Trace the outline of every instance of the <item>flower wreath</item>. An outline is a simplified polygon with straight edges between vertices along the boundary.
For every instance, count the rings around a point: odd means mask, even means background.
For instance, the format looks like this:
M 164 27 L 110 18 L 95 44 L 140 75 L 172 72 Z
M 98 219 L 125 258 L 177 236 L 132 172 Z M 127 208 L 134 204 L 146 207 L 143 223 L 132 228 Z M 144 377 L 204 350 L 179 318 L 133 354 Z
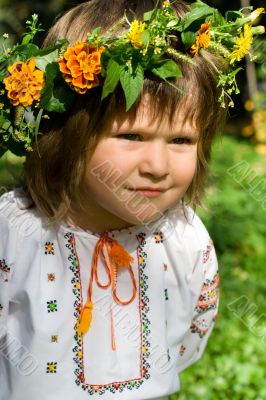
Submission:
M 0 55 L 0 158 L 8 149 L 19 156 L 32 149 L 33 142 L 39 133 L 39 126 L 42 118 L 49 118 L 49 112 L 63 113 L 69 109 L 75 100 L 75 95 L 80 95 L 97 86 L 102 85 L 102 100 L 114 91 L 120 81 L 126 100 L 126 110 L 130 109 L 139 96 L 142 89 L 146 70 L 179 89 L 170 78 L 182 78 L 182 71 L 173 59 L 179 59 L 194 65 L 194 58 L 200 55 L 203 48 L 222 56 L 228 63 L 230 67 L 228 72 L 217 71 L 217 86 L 221 88 L 220 104 L 223 108 L 227 104 L 226 97 L 229 97 L 229 105 L 233 106 L 230 94 L 239 92 L 236 81 L 236 75 L 241 68 L 236 68 L 236 64 L 245 56 L 250 53 L 254 35 L 264 33 L 264 26 L 252 27 L 253 23 L 261 13 L 265 12 L 263 7 L 253 11 L 252 6 L 238 11 L 228 11 L 224 18 L 218 11 L 199 0 L 190 5 L 190 11 L 181 19 L 177 17 L 169 1 L 164 1 L 162 6 L 145 13 L 142 22 L 135 19 L 131 24 L 126 16 L 102 37 L 100 27 L 87 34 L 87 41 L 78 41 L 73 47 L 69 47 L 66 39 L 58 40 L 52 47 L 40 48 L 32 42 L 36 34 L 41 30 L 37 14 L 32 15 L 32 20 L 26 22 L 27 30 L 21 43 L 14 45 L 12 49 L 4 49 Z M 178 36 L 187 52 L 181 53 L 171 46 L 172 36 Z M 127 21 L 129 30 L 115 37 L 115 33 Z M 3 34 L 4 41 L 9 34 Z

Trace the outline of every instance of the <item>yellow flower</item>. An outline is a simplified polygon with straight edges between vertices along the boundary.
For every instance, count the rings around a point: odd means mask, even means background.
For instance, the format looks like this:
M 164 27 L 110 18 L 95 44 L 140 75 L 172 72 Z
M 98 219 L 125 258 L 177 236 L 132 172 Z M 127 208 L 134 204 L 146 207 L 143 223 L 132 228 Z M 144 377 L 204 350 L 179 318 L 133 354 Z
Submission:
M 261 154 L 262 155 L 266 155 L 266 145 L 264 144 L 258 144 L 257 146 L 256 144 L 256 149 L 257 153 Z
M 245 24 L 244 27 L 244 33 L 243 31 L 237 39 L 236 37 L 236 44 L 234 45 L 234 49 L 230 56 L 230 63 L 234 63 L 236 61 L 240 61 L 250 50 L 253 38 L 252 30 L 250 26 L 251 25 Z
M 142 34 L 145 32 L 146 24 L 144 23 L 139 23 L 138 20 L 134 20 L 131 25 L 131 29 L 126 36 L 126 38 L 130 41 L 134 48 L 141 48 L 143 47 L 143 43 L 141 39 Z
M 101 71 L 101 55 L 104 50 L 103 45 L 99 49 L 85 42 L 79 41 L 74 46 L 67 49 L 59 63 L 60 70 L 63 74 L 65 81 L 69 84 L 72 89 L 81 94 L 85 94 L 87 90 L 102 84 Z
M 253 111 L 255 107 L 255 106 L 254 102 L 250 99 L 249 99 L 245 101 L 244 106 L 247 111 Z
M 167 8 L 170 7 L 170 2 L 171 1 L 167 0 L 163 2 L 163 8 Z
M 201 25 L 201 27 L 199 31 L 198 30 L 198 35 L 196 39 L 196 42 L 192 45 L 191 50 L 191 54 L 194 56 L 198 55 L 199 49 L 202 48 L 208 48 L 211 38 L 210 39 L 209 29 L 211 25 L 210 21 L 206 23 Z
M 262 13 L 265 13 L 265 9 L 263 8 L 258 8 L 252 12 L 249 17 L 250 21 L 254 22 Z
M 243 127 L 241 131 L 242 135 L 245 137 L 249 137 L 253 135 L 254 131 L 254 129 L 252 125 L 248 125 L 244 127 Z
M 25 62 L 20 61 L 14 64 L 8 68 L 9 76 L 4 79 L 4 83 L 5 87 L 8 92 L 8 97 L 11 101 L 14 106 L 18 106 L 20 104 L 26 107 L 31 105 L 34 100 L 39 101 L 41 92 L 44 86 L 44 72 L 35 67 L 36 64 L 34 59 L 30 59 Z

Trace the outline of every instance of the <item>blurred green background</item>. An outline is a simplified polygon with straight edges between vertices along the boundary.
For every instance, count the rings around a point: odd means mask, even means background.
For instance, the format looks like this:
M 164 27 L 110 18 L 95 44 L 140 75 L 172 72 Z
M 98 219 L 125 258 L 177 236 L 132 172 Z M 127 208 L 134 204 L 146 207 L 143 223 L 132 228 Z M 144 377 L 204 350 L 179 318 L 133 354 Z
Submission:
M 219 260 L 221 277 L 221 297 L 219 318 L 202 360 L 181 374 L 182 389 L 179 393 L 170 397 L 171 400 L 214 400 L 218 399 L 243 400 L 266 400 L 266 282 L 264 268 L 266 268 L 266 45 L 264 36 L 255 42 L 254 48 L 257 58 L 254 69 L 248 65 L 249 74 L 248 78 L 244 68 L 238 79 L 241 95 L 233 99 L 237 105 L 230 113 L 225 129 L 217 138 L 215 143 L 211 168 L 212 172 L 204 204 L 205 208 L 197 210 L 208 229 L 214 241 Z M 9 0 L 0 0 L 0 34 L 8 32 L 12 42 L 24 31 L 25 20 L 33 13 L 38 13 L 45 29 L 49 27 L 56 15 L 79 3 L 68 0 L 35 1 L 27 0 L 12 0 L 12 7 Z M 0 185 L 1 193 L 14 185 L 21 172 L 22 162 L 12 154 L 8 153 L 0 161 Z M 213 0 L 205 0 L 210 5 L 215 6 L 224 12 L 229 8 L 236 9 L 248 4 L 248 0 L 237 1 Z M 265 6 L 265 0 L 251 1 L 253 8 Z M 260 24 L 265 24 L 265 15 L 261 15 Z

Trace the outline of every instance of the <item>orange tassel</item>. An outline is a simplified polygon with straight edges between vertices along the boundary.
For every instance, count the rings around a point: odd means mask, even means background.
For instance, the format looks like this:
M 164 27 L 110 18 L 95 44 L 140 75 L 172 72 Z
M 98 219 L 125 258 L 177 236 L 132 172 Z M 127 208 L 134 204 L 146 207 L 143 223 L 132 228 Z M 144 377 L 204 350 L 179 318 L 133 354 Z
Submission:
M 130 262 L 133 262 L 134 260 L 135 259 L 131 257 L 126 250 L 115 241 L 114 241 L 112 245 L 112 247 L 109 254 L 110 257 L 119 267 L 124 268 L 128 266 Z
M 78 330 L 78 335 L 84 334 L 85 333 L 89 330 L 91 323 L 92 319 L 92 315 L 93 303 L 89 300 L 88 300 L 83 309 L 80 316 Z

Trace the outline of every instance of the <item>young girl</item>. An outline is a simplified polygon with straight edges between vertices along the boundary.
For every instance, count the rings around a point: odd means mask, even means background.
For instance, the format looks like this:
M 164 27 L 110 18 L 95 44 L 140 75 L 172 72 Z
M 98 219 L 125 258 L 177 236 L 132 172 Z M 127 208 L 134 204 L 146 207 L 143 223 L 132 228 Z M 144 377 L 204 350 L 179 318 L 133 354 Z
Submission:
M 209 44 L 211 14 L 201 12 L 192 49 L 186 49 L 177 28 L 171 32 L 168 51 L 163 52 L 166 46 L 159 34 L 181 21 L 194 21 L 198 5 L 191 14 L 187 5 L 181 1 L 163 4 L 151 13 L 155 5 L 152 1 L 126 1 L 92 0 L 76 6 L 60 18 L 49 32 L 45 42 L 47 52 L 9 68 L 4 83 L 13 107 L 24 106 L 24 121 L 34 117 L 34 110 L 29 117 L 29 96 L 37 100 L 40 85 L 42 90 L 41 105 L 48 113 L 41 126 L 37 141 L 32 143 L 32 150 L 26 153 L 24 186 L 4 194 L 0 202 L 0 371 L 1 381 L 0 400 L 18 400 L 30 398 L 42 400 L 107 399 L 125 400 L 166 399 L 168 395 L 179 390 L 179 373 L 201 357 L 213 328 L 217 313 L 219 276 L 213 244 L 202 222 L 184 200 L 196 207 L 202 196 L 213 137 L 226 112 L 219 102 L 225 86 L 217 85 L 217 75 L 222 73 L 226 65 L 221 56 Z M 67 89 L 69 98 L 76 92 L 76 96 L 67 112 L 59 113 L 53 108 L 58 100 L 53 94 L 53 107 L 45 102 L 52 85 Z M 27 66 L 38 82 L 31 91 L 33 80 L 21 89 L 18 76 Z M 146 68 L 143 85 L 138 71 L 146 55 L 154 67 Z M 104 70 L 104 63 L 115 48 L 108 45 L 108 39 L 120 50 Z M 56 65 L 61 74 L 53 82 L 48 74 Z M 104 45 L 98 31 L 92 31 L 99 26 L 109 35 Z M 66 43 L 49 52 L 57 39 L 68 39 Z M 89 31 L 94 44 L 89 49 L 85 43 Z M 46 63 L 57 51 L 58 62 Z M 41 56 L 47 57 L 45 67 L 40 62 Z M 10 82 L 15 70 L 17 80 Z M 120 82 L 114 77 L 118 71 Z M 147 23 L 138 23 L 144 17 Z M 38 67 L 35 71 L 32 59 Z

